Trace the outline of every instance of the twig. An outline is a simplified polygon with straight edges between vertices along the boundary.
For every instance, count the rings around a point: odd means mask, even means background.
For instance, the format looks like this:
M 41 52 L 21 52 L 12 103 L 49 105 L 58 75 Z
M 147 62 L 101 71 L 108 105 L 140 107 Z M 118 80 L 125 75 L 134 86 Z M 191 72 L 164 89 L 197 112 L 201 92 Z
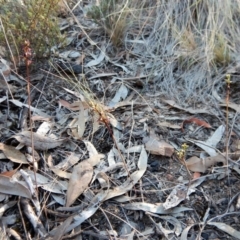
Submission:
M 18 207 L 22 222 L 22 224 L 23 226 L 26 239 L 27 240 L 29 240 L 29 238 L 26 227 L 25 223 L 21 209 L 20 203 L 21 199 L 21 198 L 20 196 L 18 203 Z

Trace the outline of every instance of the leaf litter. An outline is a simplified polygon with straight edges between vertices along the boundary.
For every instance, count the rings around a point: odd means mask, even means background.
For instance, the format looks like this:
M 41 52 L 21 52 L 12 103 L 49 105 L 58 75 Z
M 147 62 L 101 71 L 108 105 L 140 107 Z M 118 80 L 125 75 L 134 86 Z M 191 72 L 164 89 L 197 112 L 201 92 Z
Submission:
M 32 133 L 29 128 L 19 129 L 14 127 L 19 120 L 17 115 L 25 108 L 29 108 L 28 103 L 21 100 L 26 96 L 24 79 L 16 75 L 10 84 L 1 80 L 1 109 L 0 116 L 1 138 L 0 149 L 1 162 L 0 166 L 1 220 L 9 235 L 11 228 L 16 230 L 23 240 L 27 236 L 15 226 L 18 219 L 22 218 L 16 204 L 19 196 L 28 232 L 33 239 L 60 239 L 81 236 L 82 239 L 98 238 L 103 239 L 184 239 L 202 237 L 207 234 L 212 238 L 224 233 L 224 238 L 231 237 L 239 239 L 239 222 L 236 216 L 239 214 L 239 198 L 234 199 L 233 195 L 239 194 L 239 153 L 233 146 L 232 142 L 239 140 L 239 100 L 233 98 L 227 104 L 222 99 L 219 104 L 194 104 L 191 97 L 186 103 L 180 96 L 155 91 L 157 78 L 168 82 L 166 92 L 174 85 L 168 77 L 166 64 L 172 67 L 170 62 L 158 58 L 152 51 L 147 59 L 140 56 L 149 53 L 141 48 L 148 42 L 131 40 L 125 41 L 134 43 L 131 54 L 124 52 L 117 52 L 115 57 L 110 54 L 108 41 L 99 41 L 98 36 L 93 40 L 83 34 L 87 28 L 96 31 L 88 21 L 81 23 L 79 28 L 77 21 L 71 20 L 71 25 L 78 30 L 68 38 L 78 48 L 86 39 L 82 53 L 73 49 L 63 50 L 58 57 L 70 61 L 80 61 L 87 72 L 89 89 L 93 92 L 90 97 L 83 90 L 63 81 L 58 77 L 42 77 L 40 81 L 46 81 L 43 89 L 39 89 L 39 100 L 33 100 L 30 109 L 33 113 L 34 127 Z M 189 145 L 183 160 L 178 156 L 184 142 Z M 38 160 L 33 165 L 31 157 L 32 140 Z M 222 125 L 227 121 L 222 116 L 227 106 L 229 110 L 229 126 Z M 211 98 L 221 94 L 222 88 L 214 85 Z M 168 75 L 181 81 L 188 75 L 178 76 L 175 71 Z M 156 58 L 159 66 L 164 63 L 164 70 L 159 68 L 151 60 L 151 54 Z M 74 81 L 83 82 L 83 78 L 79 74 Z M 10 99 L 6 91 L 10 90 L 14 97 Z M 185 81 L 185 89 L 192 85 Z M 81 24 L 89 25 L 81 30 Z M 202 173 L 195 179 L 193 174 Z M 226 202 L 232 203 L 226 209 Z M 167 56 L 168 61 L 172 61 L 171 56 Z M 149 75 L 149 65 L 153 71 Z M 33 227 L 35 234 L 31 231 L 29 226 Z M 188 89 L 185 96 L 190 95 Z M 81 19 L 86 20 L 83 14 Z M 15 90 L 19 88 L 20 94 Z M 108 130 L 106 123 L 110 126 Z

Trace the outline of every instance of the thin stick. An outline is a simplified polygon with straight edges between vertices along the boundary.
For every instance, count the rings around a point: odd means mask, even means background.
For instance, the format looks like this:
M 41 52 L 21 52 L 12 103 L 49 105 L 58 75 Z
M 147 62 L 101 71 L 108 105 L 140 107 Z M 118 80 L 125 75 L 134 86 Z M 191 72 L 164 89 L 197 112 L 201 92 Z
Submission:
M 29 238 L 26 227 L 25 223 L 21 209 L 20 203 L 21 197 L 20 197 L 18 201 L 18 207 L 21 218 L 24 231 L 26 238 L 26 240 L 29 240 Z

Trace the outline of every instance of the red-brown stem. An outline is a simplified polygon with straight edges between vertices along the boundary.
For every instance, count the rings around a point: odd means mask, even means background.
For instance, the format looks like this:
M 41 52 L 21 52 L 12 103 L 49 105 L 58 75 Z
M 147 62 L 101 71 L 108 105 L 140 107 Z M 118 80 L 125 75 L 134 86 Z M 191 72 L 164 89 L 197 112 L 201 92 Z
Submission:
M 229 104 L 230 88 L 230 83 L 231 83 L 230 79 L 230 75 L 225 76 L 227 77 L 226 81 L 227 85 L 226 102 L 226 157 L 227 167 L 228 165 L 228 142 L 229 136 L 228 129 L 229 119 L 228 121 L 229 113 Z
M 34 148 L 33 129 L 32 119 L 31 110 L 31 99 L 30 94 L 31 96 L 30 77 L 30 70 L 29 68 L 32 62 L 32 55 L 29 41 L 27 40 L 25 41 L 24 52 L 24 58 L 26 67 L 26 71 L 27 89 L 28 96 L 29 116 L 29 123 L 31 134 L 31 142 L 32 154 L 33 166 L 35 166 Z M 34 167 L 34 175 L 36 187 L 36 196 L 38 200 L 38 188 L 37 184 L 36 171 Z

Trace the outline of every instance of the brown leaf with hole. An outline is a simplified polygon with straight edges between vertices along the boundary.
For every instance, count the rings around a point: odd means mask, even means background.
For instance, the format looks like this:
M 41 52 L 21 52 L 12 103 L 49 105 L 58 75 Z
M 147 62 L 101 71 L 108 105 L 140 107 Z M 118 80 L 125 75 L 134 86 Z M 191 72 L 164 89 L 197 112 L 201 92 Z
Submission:
M 194 172 L 200 172 L 204 173 L 208 168 L 213 166 L 219 162 L 222 162 L 224 165 L 226 162 L 226 161 L 225 157 L 219 154 L 217 155 L 212 157 L 208 157 L 203 159 L 201 159 L 195 156 L 192 157 L 187 160 L 186 161 L 186 165 L 188 169 Z
M 66 207 L 68 207 L 74 203 L 76 199 L 80 196 L 87 187 L 91 180 L 93 175 L 93 168 L 90 163 L 86 162 L 88 161 L 84 161 L 74 166 L 72 174 L 70 178 L 68 187 L 67 192 L 67 196 Z
M 65 143 L 66 139 L 56 140 L 52 138 L 40 135 L 40 134 L 32 132 L 33 136 L 34 148 L 37 150 L 45 150 L 54 148 L 60 146 L 64 141 Z M 29 131 L 24 131 L 12 136 L 21 143 L 25 145 L 30 147 L 32 146 L 31 139 L 31 132 Z
M 18 150 L 14 148 L 16 147 L 6 145 L 2 143 L 0 143 L 0 150 L 2 150 L 5 156 L 13 162 L 23 164 L 29 164 L 24 154 L 23 154 Z
M 182 132 L 184 129 L 183 130 L 184 124 L 189 123 L 193 123 L 199 126 L 202 126 L 206 128 L 211 128 L 211 125 L 210 125 L 206 122 L 197 118 L 189 118 L 191 119 L 187 119 L 183 121 L 182 126 Z

